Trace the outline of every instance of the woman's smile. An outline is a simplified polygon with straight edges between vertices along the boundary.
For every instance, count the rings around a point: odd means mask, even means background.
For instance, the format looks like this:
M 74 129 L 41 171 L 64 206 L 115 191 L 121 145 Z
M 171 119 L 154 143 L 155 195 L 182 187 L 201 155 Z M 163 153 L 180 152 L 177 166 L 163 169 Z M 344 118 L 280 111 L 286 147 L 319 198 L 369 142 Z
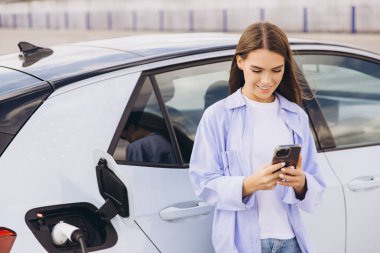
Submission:
M 262 90 L 268 90 L 272 87 L 270 86 L 263 86 L 257 85 L 258 88 Z

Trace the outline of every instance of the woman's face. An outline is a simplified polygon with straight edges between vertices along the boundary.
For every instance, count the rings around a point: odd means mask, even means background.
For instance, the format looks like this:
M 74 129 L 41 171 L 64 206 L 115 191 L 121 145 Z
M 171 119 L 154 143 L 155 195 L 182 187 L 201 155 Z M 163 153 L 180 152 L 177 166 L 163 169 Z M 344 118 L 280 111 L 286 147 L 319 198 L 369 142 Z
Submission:
M 274 52 L 264 49 L 258 49 L 250 52 L 245 60 L 238 55 L 237 60 L 238 67 L 243 71 L 245 82 L 243 89 L 243 94 L 249 98 L 259 102 L 264 102 L 266 103 L 274 101 L 273 93 L 281 82 L 284 72 L 285 65 L 283 56 Z

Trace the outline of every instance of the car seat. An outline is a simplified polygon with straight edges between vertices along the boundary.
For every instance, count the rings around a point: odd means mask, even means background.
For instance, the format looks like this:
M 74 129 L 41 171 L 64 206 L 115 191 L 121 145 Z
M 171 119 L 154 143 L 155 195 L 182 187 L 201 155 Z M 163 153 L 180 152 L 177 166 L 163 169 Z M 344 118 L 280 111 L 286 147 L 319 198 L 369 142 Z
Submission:
M 211 84 L 206 91 L 204 98 L 204 110 L 205 110 L 211 105 L 218 101 L 227 97 L 229 93 L 228 86 L 228 81 L 224 80 L 220 80 Z

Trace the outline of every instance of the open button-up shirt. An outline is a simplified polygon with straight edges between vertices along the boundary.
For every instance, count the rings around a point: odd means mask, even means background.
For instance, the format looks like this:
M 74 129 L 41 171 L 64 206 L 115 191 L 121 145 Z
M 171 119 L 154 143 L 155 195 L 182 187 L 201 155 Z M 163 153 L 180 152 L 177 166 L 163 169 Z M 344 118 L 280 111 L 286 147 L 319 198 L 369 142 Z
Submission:
M 190 176 L 196 195 L 208 203 L 215 205 L 215 209 L 212 236 L 213 245 L 217 253 L 261 253 L 261 247 L 258 208 L 254 193 L 246 197 L 242 197 L 242 188 L 244 177 L 251 174 L 251 161 L 250 157 L 252 145 L 260 145 L 260 143 L 252 143 L 252 122 L 255 118 L 248 113 L 247 106 L 239 88 L 235 93 L 211 106 L 205 111 L 197 131 L 190 163 Z M 281 199 L 285 203 L 289 219 L 301 249 L 304 253 L 313 251 L 300 216 L 299 207 L 309 213 L 320 203 L 325 186 L 316 162 L 316 148 L 309 126 L 308 115 L 297 105 L 289 101 L 280 94 L 276 94 L 280 104 L 280 114 L 288 128 L 293 132 L 294 143 L 302 145 L 302 167 L 306 175 L 307 189 L 305 197 L 301 200 L 297 199 L 293 188 L 279 185 L 275 187 L 284 187 Z

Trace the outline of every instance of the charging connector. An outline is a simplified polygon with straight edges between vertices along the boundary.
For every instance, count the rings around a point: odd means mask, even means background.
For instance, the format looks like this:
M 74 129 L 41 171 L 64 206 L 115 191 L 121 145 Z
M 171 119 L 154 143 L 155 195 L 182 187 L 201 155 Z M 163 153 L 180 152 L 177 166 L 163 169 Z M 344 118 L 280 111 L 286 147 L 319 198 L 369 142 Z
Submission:
M 52 240 L 55 245 L 60 246 L 64 244 L 68 240 L 80 243 L 82 250 L 83 253 L 87 253 L 86 248 L 86 246 L 83 232 L 78 228 L 62 221 L 61 221 L 53 227 L 51 235 Z

